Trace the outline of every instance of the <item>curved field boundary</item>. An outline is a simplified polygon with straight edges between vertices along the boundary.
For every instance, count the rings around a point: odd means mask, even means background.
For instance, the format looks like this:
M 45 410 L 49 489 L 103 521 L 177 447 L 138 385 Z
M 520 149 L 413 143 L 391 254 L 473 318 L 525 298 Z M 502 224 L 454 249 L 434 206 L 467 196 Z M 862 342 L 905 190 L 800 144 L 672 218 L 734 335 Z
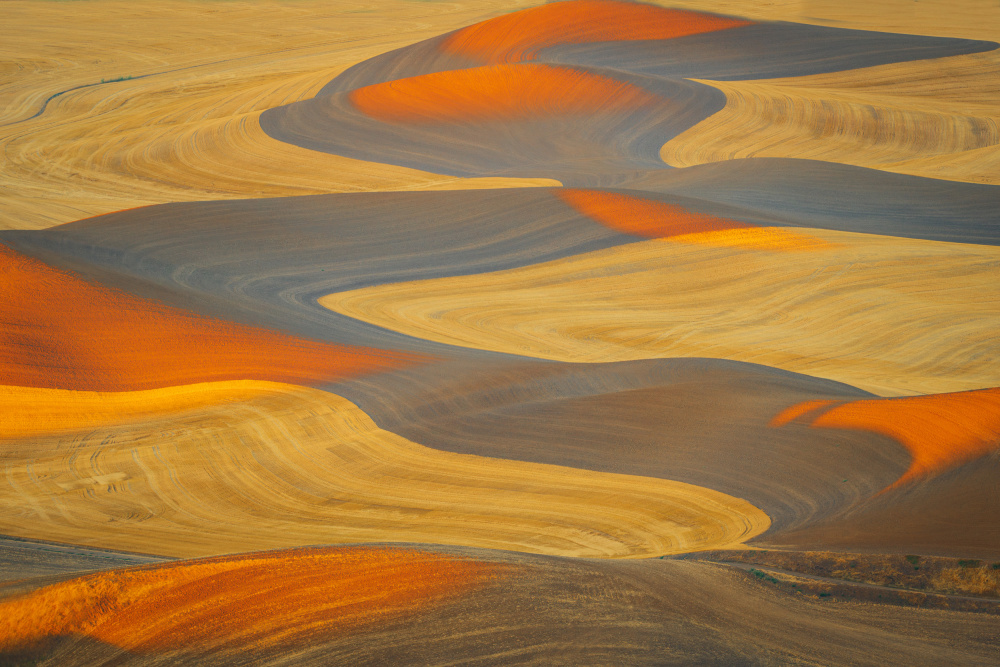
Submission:
M 46 641 L 67 636 L 87 637 L 138 655 L 186 650 L 201 653 L 224 653 L 236 646 L 288 650 L 306 646 L 317 631 L 346 633 L 396 617 L 427 612 L 477 588 L 497 583 L 510 573 L 510 567 L 413 549 L 356 547 L 352 548 L 315 548 L 220 557 L 92 574 L 55 584 L 0 604 L 0 653 L 44 647 Z
M 0 439 L 12 439 L 51 434 L 66 431 L 78 431 L 116 424 L 125 424 L 177 415 L 207 407 L 250 400 L 275 391 L 285 385 L 263 381 L 236 380 L 173 386 L 148 390 L 108 392 L 83 391 L 0 385 L 0 412 L 6 416 L 0 426 Z
M 564 559 L 478 550 L 392 549 L 374 545 L 361 548 L 315 549 L 241 555 L 78 579 L 4 606 L 0 620 L 51 619 L 60 611 L 69 618 L 43 627 L 78 631 L 16 658 L 44 659 L 61 665 L 178 663 L 327 665 L 331 664 L 447 664 L 457 662 L 491 664 L 662 664 L 665 656 L 692 664 L 737 664 L 750 661 L 786 664 L 808 662 L 818 655 L 835 664 L 955 664 L 989 667 L 995 663 L 995 615 L 936 611 L 838 601 L 778 589 L 734 568 L 703 562 L 669 560 L 621 561 Z M 86 630 L 74 621 L 89 610 L 100 624 Z M 201 595 L 195 604 L 181 610 L 176 607 L 190 595 Z M 101 638 L 134 648 L 128 653 Z M 144 584 L 156 594 L 143 598 Z
M 0 244 L 0 280 L 5 286 L 5 298 L 0 307 L 0 321 L 4 322 L 3 344 L 0 348 L 0 385 L 91 391 L 127 391 L 211 381 L 240 379 L 284 381 L 311 384 L 417 362 L 424 358 L 409 354 L 307 340 L 284 333 L 203 316 L 115 290 L 52 267 Z
M 542 118 L 610 112 L 630 112 L 643 107 L 664 103 L 659 98 L 636 86 L 604 76 L 570 68 L 529 63 L 516 65 L 500 65 L 435 73 L 359 88 L 349 94 L 350 101 L 366 115 L 384 122 L 417 124 L 440 123 L 520 121 Z
M 814 230 L 795 230 L 827 244 L 804 252 L 777 252 L 767 247 L 744 247 L 734 254 L 727 231 L 688 235 L 686 243 L 657 239 L 503 272 L 393 284 L 328 295 L 319 303 L 340 314 L 414 336 L 449 344 L 562 361 L 599 362 L 689 356 L 725 358 L 762 364 L 843 382 L 881 395 L 904 395 L 993 387 L 1000 353 L 995 333 L 1000 323 L 998 248 Z
M 574 44 L 611 41 L 663 40 L 748 25 L 750 21 L 696 12 L 665 9 L 641 3 L 623 2 L 616 0 L 573 0 L 546 4 L 497 17 L 457 31 L 446 38 L 440 47 L 445 52 L 486 63 L 532 61 L 541 49 L 562 44 Z
M 775 417 L 772 423 L 777 427 L 794 420 L 806 421 L 814 427 L 871 431 L 890 437 L 906 447 L 912 458 L 910 467 L 889 489 L 898 487 L 922 478 L 932 477 L 987 454 L 1000 448 L 1000 389 L 992 388 L 985 390 L 879 400 L 866 400 L 835 404 L 831 401 L 805 403 L 791 407 Z
M 809 76 L 769 80 L 721 82 L 700 80 L 726 93 L 726 108 L 666 143 L 661 150 L 662 160 L 673 167 L 684 167 L 716 161 L 752 157 L 804 158 L 838 162 L 906 174 L 968 182 L 1000 184 L 1000 170 L 995 169 L 1000 154 L 1000 94 L 995 83 L 1000 74 L 1000 49 L 989 52 Z M 962 159 L 971 151 L 977 151 L 976 159 Z
M 344 398 L 315 389 L 259 384 L 260 398 L 194 408 L 178 415 L 102 427 L 89 426 L 71 435 L 24 437 L 4 442 L 1 460 L 7 472 L 0 489 L 0 531 L 21 536 L 181 556 L 325 543 L 400 541 L 475 546 L 571 556 L 636 558 L 740 543 L 768 529 L 769 517 L 746 501 L 706 488 L 672 481 L 441 452 L 380 429 L 365 413 Z

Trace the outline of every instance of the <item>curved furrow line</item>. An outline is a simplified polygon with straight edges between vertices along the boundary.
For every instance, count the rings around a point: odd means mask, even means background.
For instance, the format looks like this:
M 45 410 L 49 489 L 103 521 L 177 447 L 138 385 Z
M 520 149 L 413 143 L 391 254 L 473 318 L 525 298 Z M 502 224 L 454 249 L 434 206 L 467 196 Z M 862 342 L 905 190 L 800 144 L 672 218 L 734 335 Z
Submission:
M 766 662 L 792 663 L 813 660 L 818 651 L 830 662 L 873 665 L 899 661 L 991 665 L 995 652 L 993 615 L 828 601 L 810 596 L 781 594 L 736 569 L 698 561 L 595 561 L 416 545 L 404 549 L 370 544 L 363 547 L 316 548 L 233 555 L 82 577 L 0 604 L 0 621 L 16 628 L 7 644 L 25 646 L 17 657 L 76 665 L 100 663 L 153 664 L 188 662 L 325 665 L 333 661 L 352 664 L 447 663 L 457 658 L 482 664 L 601 663 L 662 664 L 665 658 L 702 664 L 733 664 L 751 658 Z M 58 606 L 67 612 L 60 619 L 52 611 Z
M 651 159 L 647 144 L 659 137 L 661 144 L 719 111 L 718 100 L 704 92 L 677 105 L 678 86 L 689 86 L 689 78 L 740 79 L 812 74 L 993 50 L 996 43 L 832 29 L 791 24 L 759 24 L 714 15 L 611 0 L 577 0 L 544 5 L 492 19 L 359 64 L 325 86 L 315 98 L 264 112 L 263 129 L 278 140 L 324 152 L 462 175 L 548 176 L 573 185 L 622 184 L 630 172 L 662 168 L 659 158 Z M 534 80 L 546 65 L 557 65 L 637 84 L 668 100 L 654 122 L 642 118 L 643 103 L 632 102 L 633 111 L 605 128 L 607 105 L 591 104 L 590 123 L 579 126 L 571 116 L 558 125 L 544 123 L 545 114 L 534 114 L 532 124 L 522 127 L 530 109 L 539 108 L 538 92 L 510 86 L 513 72 Z M 508 93 L 519 102 L 497 100 L 481 86 L 490 71 L 498 80 L 488 87 Z M 564 93 L 556 96 L 576 113 L 589 106 Z M 357 118 L 357 109 L 384 122 L 372 124 Z M 470 100 L 489 114 L 470 117 Z M 500 121 L 499 109 L 510 109 L 500 127 L 485 121 Z M 438 132 L 426 127 L 432 116 Z M 626 100 L 604 93 L 604 100 Z M 433 113 L 423 106 L 433 99 Z
M 260 119 L 263 130 L 275 139 L 317 151 L 461 176 L 547 177 L 575 184 L 629 178 L 639 172 L 664 167 L 658 152 L 663 143 L 724 106 L 724 94 L 702 84 L 641 76 L 615 70 L 529 63 L 472 68 L 418 75 L 265 110 Z
M 0 87 L 10 118 L 22 120 L 0 129 L 0 148 L 4 157 L 5 188 L 0 188 L 1 228 L 38 229 L 112 211 L 154 203 L 245 197 L 268 197 L 343 191 L 463 186 L 455 178 L 318 154 L 274 141 L 261 133 L 254 118 L 261 110 L 309 97 L 343 69 L 386 49 L 409 44 L 477 20 L 497 10 L 519 7 L 521 0 L 500 0 L 445 6 L 402 1 L 379 5 L 387 12 L 370 13 L 365 2 L 343 2 L 334 8 L 314 0 L 288 5 L 193 6 L 170 0 L 151 7 L 113 3 L 43 6 L 10 1 L 5 6 L 9 37 L 0 48 L 11 68 L 0 67 Z M 44 114 L 27 120 L 44 98 L 67 89 Z M 497 187 L 497 182 L 483 181 L 472 187 Z M 78 88 L 105 79 L 115 83 Z M 109 13 L 117 17 L 114 26 L 106 21 Z
M 847 401 L 871 396 L 853 387 L 757 365 L 703 358 L 581 364 L 551 362 L 460 360 L 352 379 L 330 388 L 363 408 L 381 427 L 434 449 L 622 474 L 670 479 L 715 489 L 747 500 L 765 512 L 773 522 L 765 537 L 829 517 L 872 496 L 905 472 L 909 455 L 889 437 L 807 428 L 794 424 L 782 430 L 770 426 L 771 417 L 805 401 Z
M 764 364 L 839 381 L 884 395 L 944 392 L 994 386 L 997 366 L 985 360 L 997 358 L 998 292 L 997 248 L 990 246 L 959 245 L 809 229 L 796 232 L 821 240 L 803 252 L 778 252 L 767 245 L 746 245 L 733 254 L 729 232 L 709 232 L 627 245 L 525 268 L 485 274 L 386 285 L 324 296 L 319 302 L 337 313 L 415 336 L 449 344 L 562 361 L 600 362 L 678 356 L 717 357 Z
M 1000 449 L 1000 389 L 991 388 L 975 391 L 921 396 L 890 400 L 868 400 L 825 406 L 820 411 L 801 415 L 797 405 L 774 419 L 776 424 L 802 418 L 813 427 L 872 431 L 895 439 L 906 447 L 912 458 L 910 468 L 886 490 L 905 485 L 921 478 L 934 476 Z
M 238 646 L 251 644 L 266 651 L 292 651 L 309 645 L 316 635 L 344 635 L 388 620 L 431 611 L 475 590 L 499 583 L 513 572 L 503 565 L 415 549 L 363 548 L 317 548 L 219 557 L 109 573 L 93 574 L 48 587 L 2 604 L 4 619 L 0 624 L 0 652 L 45 648 L 56 637 L 85 637 L 138 656 L 178 653 L 224 656 Z
M 752 24 L 672 39 L 640 41 L 610 41 L 588 44 L 554 46 L 540 51 L 538 61 L 600 68 L 607 67 L 644 75 L 674 79 L 688 78 L 734 81 L 813 75 L 991 51 L 999 47 L 995 41 L 930 37 L 814 26 L 782 22 Z
M 316 299 L 331 292 L 405 280 L 490 271 L 526 265 L 636 241 L 637 237 L 616 232 L 585 217 L 552 195 L 550 188 L 452 192 L 367 193 L 254 200 L 172 204 L 118 213 L 62 226 L 43 232 L 0 232 L 0 237 L 24 252 L 116 288 L 207 315 L 289 331 L 313 339 L 441 354 L 444 350 L 415 339 L 394 335 L 334 314 L 316 304 Z
M 89 282 L 71 273 L 58 270 L 0 244 L 0 276 L 7 287 L 0 310 L 2 345 L 0 349 L 0 383 L 13 386 L 90 391 L 128 391 L 199 382 L 241 379 L 273 380 L 316 384 L 355 374 L 383 370 L 398 364 L 419 363 L 429 359 L 398 352 L 333 344 L 300 338 L 287 333 L 203 316 Z
M 1000 212 L 996 205 L 999 189 L 992 185 L 956 182 L 892 173 L 833 162 L 791 158 L 748 158 L 715 162 L 678 169 L 663 169 L 640 176 L 628 183 L 627 187 L 641 192 L 644 197 L 653 194 L 691 198 L 709 205 L 733 207 L 743 216 L 784 225 L 973 244 L 1000 245 Z
M 119 398 L 127 404 L 98 423 L 85 412 L 89 398 L 57 396 L 72 413 L 52 425 L 65 429 L 83 412 L 74 434 L 28 435 L 16 429 L 3 448 L 5 510 L 0 520 L 4 533 L 81 544 L 98 544 L 187 556 L 307 544 L 383 541 L 451 544 L 587 557 L 648 557 L 740 543 L 765 531 L 771 522 L 763 512 L 744 500 L 699 486 L 674 481 L 451 453 L 430 449 L 382 429 L 349 400 L 317 390 L 276 384 L 247 383 L 188 388 L 177 415 L 162 415 L 155 403 L 167 390 Z M 22 522 L 25 510 L 35 517 L 29 526 Z
M 994 83 L 1000 74 L 1000 50 L 985 53 L 827 74 L 766 81 L 720 82 L 702 81 L 725 92 L 727 97 L 726 108 L 664 145 L 660 155 L 669 166 L 681 167 L 747 157 L 806 158 L 857 165 L 902 173 L 961 181 L 1000 184 L 986 157 L 1000 150 L 1000 96 Z M 981 159 L 950 171 L 946 168 L 959 154 L 979 150 Z
M 1000 499 L 995 482 L 1000 470 L 1000 408 L 997 388 L 975 391 L 900 398 L 838 401 L 817 406 L 801 415 L 794 405 L 777 415 L 776 423 L 791 420 L 777 430 L 796 428 L 803 432 L 839 432 L 860 440 L 876 434 L 894 441 L 908 453 L 909 465 L 895 480 L 873 496 L 809 524 L 768 537 L 768 543 L 785 548 L 839 548 L 884 549 L 891 546 L 899 552 L 992 557 L 1000 543 L 1000 528 L 995 519 L 1000 510 Z

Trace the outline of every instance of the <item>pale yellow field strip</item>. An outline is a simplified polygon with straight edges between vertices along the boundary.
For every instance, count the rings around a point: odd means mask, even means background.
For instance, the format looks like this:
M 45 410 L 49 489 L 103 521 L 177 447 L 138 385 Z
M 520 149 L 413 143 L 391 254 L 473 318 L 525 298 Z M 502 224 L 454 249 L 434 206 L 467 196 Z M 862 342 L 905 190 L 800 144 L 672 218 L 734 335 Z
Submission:
M 733 15 L 763 21 L 786 21 L 841 28 L 921 35 L 1000 41 L 1000 4 L 993 0 L 771 0 L 761 2 L 747 2 L 743 0 L 648 0 L 653 4 L 664 6 Z
M 661 148 L 661 157 L 670 166 L 681 167 L 747 157 L 806 158 L 850 164 L 906 174 L 961 181 L 1000 184 L 1000 50 L 990 52 L 801 77 L 756 81 L 719 82 L 701 81 L 726 93 L 727 107 L 673 139 Z
M 463 179 L 314 152 L 269 139 L 260 128 L 258 118 L 262 110 L 310 97 L 342 70 L 369 57 L 532 3 L 521 0 L 433 3 L 392 0 L 388 2 L 209 2 L 93 2 L 3 2 L 4 37 L 0 44 L 0 229 L 45 227 L 124 208 L 173 201 L 285 196 L 350 191 L 476 188 L 559 185 L 551 179 Z M 95 82 L 52 99 L 39 117 L 31 118 L 50 95 Z M 99 83 L 130 76 L 129 80 Z
M 795 230 L 824 242 L 800 251 L 776 251 L 767 246 L 747 246 L 736 252 L 726 246 L 730 232 L 710 233 L 635 243 L 533 266 L 493 273 L 387 285 L 325 296 L 319 303 L 341 314 L 418 337 L 450 344 L 570 362 L 604 362 L 665 357 L 716 357 L 756 363 L 843 382 L 886 396 L 956 391 L 1000 385 L 1000 248 L 817 230 Z
M 182 413 L 155 418 L 95 426 L 85 416 L 79 431 L 29 437 L 15 427 L 12 439 L 0 439 L 0 532 L 11 535 L 185 557 L 312 544 L 391 541 L 464 545 L 570 556 L 641 557 L 736 545 L 768 528 L 769 517 L 746 501 L 705 488 L 672 481 L 449 453 L 430 449 L 378 428 L 368 416 L 344 398 L 314 389 L 260 382 L 163 390 L 167 402 L 188 391 L 188 401 L 172 400 Z M 55 391 L 47 399 L 37 390 L 23 399 L 63 405 L 63 413 L 90 411 L 95 397 Z M 133 419 L 144 400 L 158 401 L 153 392 L 135 392 L 136 396 L 123 395 L 114 406 L 131 406 Z M 227 390 L 241 401 L 220 404 Z M 205 398 L 200 407 L 191 396 Z

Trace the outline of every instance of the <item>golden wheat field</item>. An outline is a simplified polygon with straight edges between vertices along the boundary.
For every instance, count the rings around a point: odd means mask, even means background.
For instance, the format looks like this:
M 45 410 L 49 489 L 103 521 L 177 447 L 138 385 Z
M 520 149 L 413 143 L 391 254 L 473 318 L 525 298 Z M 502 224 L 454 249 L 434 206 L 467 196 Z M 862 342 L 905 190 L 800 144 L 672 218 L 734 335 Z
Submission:
M 1000 175 L 1000 6 L 988 0 L 736 2 L 732 0 L 150 0 L 6 0 L 0 11 L 0 665 L 672 664 L 993 665 L 1000 648 Z

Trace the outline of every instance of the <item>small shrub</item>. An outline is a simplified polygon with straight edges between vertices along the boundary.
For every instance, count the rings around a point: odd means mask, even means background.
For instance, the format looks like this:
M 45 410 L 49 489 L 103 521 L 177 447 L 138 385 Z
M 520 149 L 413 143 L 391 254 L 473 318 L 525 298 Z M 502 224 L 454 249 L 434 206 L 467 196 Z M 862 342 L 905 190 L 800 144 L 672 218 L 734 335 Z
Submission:
M 906 555 L 905 558 L 912 566 L 917 566 L 920 560 L 920 556 L 914 555 Z
M 764 572 L 760 570 L 754 568 L 750 568 L 749 572 L 759 579 L 771 582 L 776 584 L 780 582 L 776 578 L 769 576 Z
M 992 564 L 992 569 L 996 570 L 1000 570 L 1000 562 L 997 562 Z
M 831 595 L 831 593 L 825 592 L 821 592 L 820 594 L 819 592 L 819 597 L 830 597 Z
M 976 568 L 981 565 L 981 561 L 974 559 L 958 559 L 958 565 L 963 568 Z

